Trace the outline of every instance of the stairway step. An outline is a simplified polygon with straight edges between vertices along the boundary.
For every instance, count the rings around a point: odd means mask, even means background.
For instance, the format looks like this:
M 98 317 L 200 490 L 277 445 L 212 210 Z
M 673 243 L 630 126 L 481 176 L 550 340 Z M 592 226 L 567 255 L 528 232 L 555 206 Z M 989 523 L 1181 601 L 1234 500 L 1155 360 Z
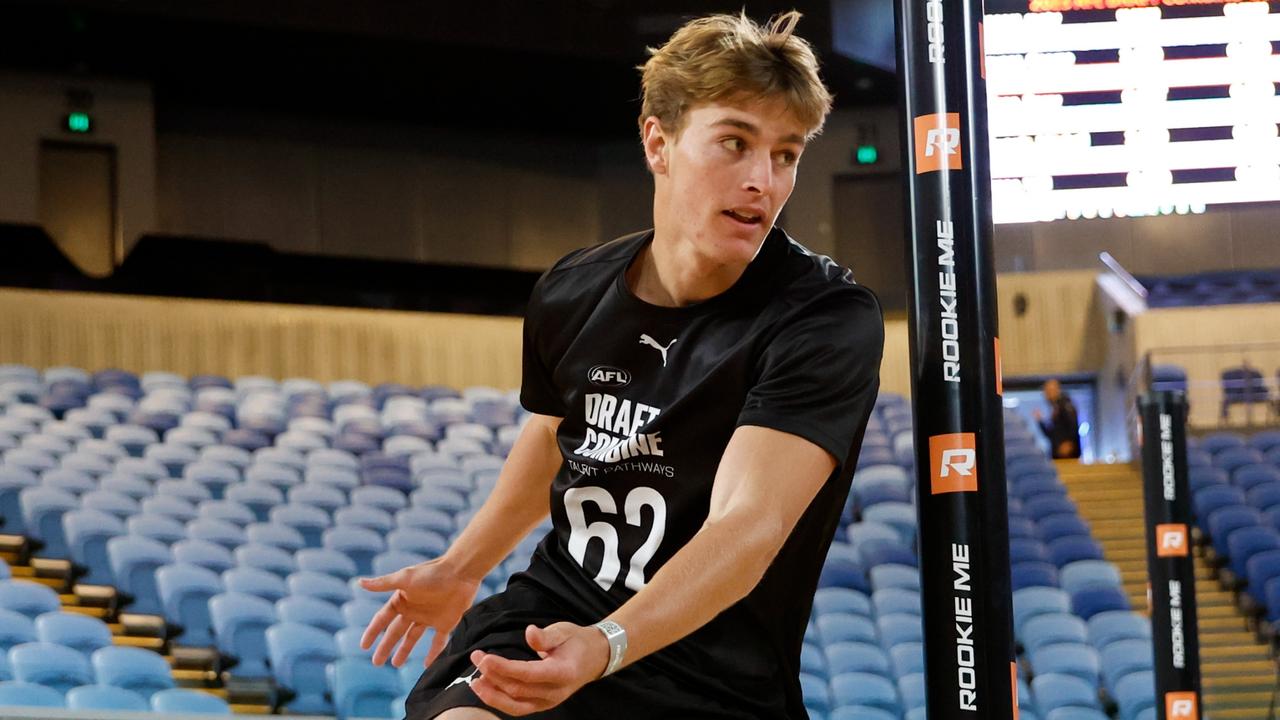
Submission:
M 1227 617 L 1239 618 L 1243 621 L 1242 617 L 1233 605 L 1217 605 L 1197 606 L 1197 613 L 1201 621 L 1208 619 Z
M 1260 709 L 1250 708 L 1230 708 L 1226 707 L 1220 708 L 1210 707 L 1206 704 L 1204 715 L 1207 717 L 1211 717 L 1215 720 L 1266 720 L 1267 714 L 1267 709 L 1265 706 Z
M 1227 630 L 1232 631 L 1245 631 L 1245 621 L 1243 617 L 1238 614 L 1232 615 L 1224 615 L 1213 617 L 1204 617 L 1202 616 L 1198 618 L 1198 626 L 1202 634 L 1207 631 Z
M 1217 692 L 1252 691 L 1270 691 L 1275 678 L 1264 675 L 1233 675 L 1216 677 L 1202 676 L 1202 686 L 1207 695 L 1210 690 Z
M 1271 690 L 1253 691 L 1233 691 L 1226 692 L 1204 693 L 1204 700 L 1206 705 L 1223 706 L 1260 706 L 1264 711 L 1271 699 Z
M 1202 676 L 1224 677 L 1230 674 L 1255 674 L 1262 676 L 1273 677 L 1276 672 L 1276 662 L 1269 658 L 1261 660 L 1224 661 L 1205 662 L 1202 657 Z
M 1254 634 L 1242 628 L 1229 630 L 1213 629 L 1206 629 L 1202 627 L 1200 634 L 1201 647 L 1209 645 L 1222 646 L 1254 647 L 1265 650 L 1264 646 L 1258 644 Z
M 114 645 L 137 647 L 148 649 L 158 652 L 162 652 L 165 646 L 165 641 L 159 638 L 140 636 L 116 635 L 112 639 Z
M 1270 655 L 1266 648 L 1258 645 L 1222 644 L 1206 644 L 1203 637 L 1201 644 L 1200 651 L 1202 663 L 1206 664 L 1210 661 L 1271 661 Z

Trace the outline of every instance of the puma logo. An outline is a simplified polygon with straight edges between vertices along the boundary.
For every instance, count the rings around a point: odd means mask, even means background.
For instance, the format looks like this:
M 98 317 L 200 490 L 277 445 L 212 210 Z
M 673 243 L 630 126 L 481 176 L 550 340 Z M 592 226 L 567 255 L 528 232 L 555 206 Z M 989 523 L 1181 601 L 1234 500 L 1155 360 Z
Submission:
M 677 342 L 678 338 L 671 341 L 665 346 L 660 344 L 647 334 L 642 334 L 640 338 L 640 344 L 652 347 L 660 352 L 662 356 L 663 367 L 666 367 L 668 350 Z
M 480 671 L 477 668 L 468 675 L 460 676 L 444 688 L 447 689 L 459 684 L 466 684 L 469 688 L 472 684 L 472 682 L 480 676 Z

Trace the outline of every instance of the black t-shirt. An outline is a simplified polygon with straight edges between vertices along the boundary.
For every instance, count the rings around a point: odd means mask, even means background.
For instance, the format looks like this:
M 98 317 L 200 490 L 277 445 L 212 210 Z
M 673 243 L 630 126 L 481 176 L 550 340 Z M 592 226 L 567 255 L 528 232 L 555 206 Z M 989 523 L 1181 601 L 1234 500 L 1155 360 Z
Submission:
M 522 403 L 531 412 L 564 418 L 557 435 L 565 463 L 553 483 L 551 504 L 554 529 L 537 549 L 529 570 L 512 581 L 535 583 L 562 603 L 572 616 L 597 621 L 625 602 L 700 529 L 707 515 L 715 472 L 732 433 L 740 425 L 763 426 L 802 436 L 830 452 L 839 463 L 801 519 L 764 577 L 749 595 L 690 636 L 642 660 L 692 684 L 702 694 L 751 718 L 805 718 L 798 678 L 800 652 L 819 573 L 843 507 L 865 426 L 876 396 L 883 341 L 883 322 L 876 297 L 829 258 L 811 253 L 776 228 L 733 287 L 703 303 L 677 308 L 655 306 L 638 299 L 627 286 L 624 272 L 652 236 L 652 230 L 569 254 L 548 271 L 535 286 L 525 320 Z

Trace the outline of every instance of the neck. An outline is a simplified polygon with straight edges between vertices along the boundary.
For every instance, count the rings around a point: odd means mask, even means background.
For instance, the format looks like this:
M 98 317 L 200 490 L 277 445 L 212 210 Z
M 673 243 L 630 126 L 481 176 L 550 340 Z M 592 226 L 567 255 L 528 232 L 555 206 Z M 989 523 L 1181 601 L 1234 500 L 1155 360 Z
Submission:
M 670 224 L 661 221 L 655 207 L 655 228 L 653 240 L 641 252 L 626 273 L 627 285 L 639 299 L 654 305 L 670 307 L 686 306 L 707 300 L 728 290 L 741 276 L 749 263 L 727 264 L 708 257 L 699 251 L 697 237 L 684 234 Z

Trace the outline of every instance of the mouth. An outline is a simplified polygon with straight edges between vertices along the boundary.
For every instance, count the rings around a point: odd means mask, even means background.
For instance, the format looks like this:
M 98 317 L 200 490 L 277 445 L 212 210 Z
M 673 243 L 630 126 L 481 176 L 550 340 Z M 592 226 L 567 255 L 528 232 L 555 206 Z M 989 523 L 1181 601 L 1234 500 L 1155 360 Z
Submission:
M 736 210 L 731 209 L 722 211 L 722 214 L 734 221 L 745 226 L 757 226 L 762 223 L 763 219 L 762 215 L 751 210 Z

